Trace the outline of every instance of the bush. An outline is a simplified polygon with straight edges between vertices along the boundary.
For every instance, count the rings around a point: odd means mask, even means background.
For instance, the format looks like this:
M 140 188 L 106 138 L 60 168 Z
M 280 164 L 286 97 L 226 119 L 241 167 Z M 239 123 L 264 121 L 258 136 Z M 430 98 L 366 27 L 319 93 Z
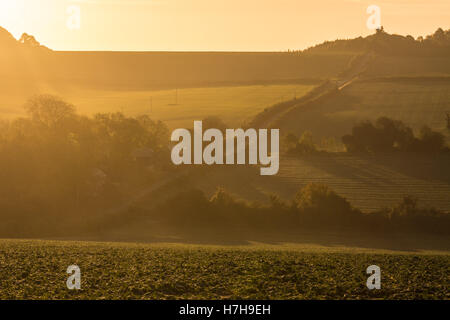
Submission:
M 436 132 L 425 126 L 420 131 L 419 137 L 415 137 L 411 128 L 407 127 L 403 122 L 384 117 L 380 117 L 374 124 L 368 120 L 353 127 L 352 134 L 343 136 L 342 140 L 348 152 L 381 153 L 381 152 L 404 151 L 431 154 L 436 154 L 445 151 L 445 138 L 441 133 Z
M 419 198 L 408 195 L 403 198 L 403 200 L 393 207 L 384 209 L 376 213 L 375 216 L 381 217 L 385 217 L 384 228 L 386 230 L 406 232 L 415 232 L 435 234 L 448 234 L 450 227 L 450 214 L 441 212 L 433 208 L 424 208 L 419 206 Z
M 311 183 L 298 191 L 290 205 L 274 194 L 269 195 L 269 205 L 261 205 L 237 200 L 224 189 L 219 188 L 209 200 L 198 190 L 192 190 L 181 193 L 170 199 L 157 209 L 157 217 L 171 226 L 175 226 L 188 232 L 204 228 L 211 230 L 231 232 L 239 230 L 244 235 L 250 232 L 258 232 L 280 234 L 287 232 L 321 231 L 362 232 L 381 235 L 400 232 L 410 233 L 449 234 L 450 226 L 450 215 L 431 208 L 421 208 L 418 204 L 418 199 L 412 196 L 406 196 L 398 205 L 370 213 L 363 213 L 359 210 L 354 208 L 345 198 L 339 195 L 324 184 Z
M 204 118 L 202 121 L 203 130 L 212 129 L 210 128 L 218 129 L 223 132 L 225 132 L 226 129 L 229 128 L 223 121 L 223 120 L 216 116 L 211 116 Z
M 313 141 L 313 137 L 311 132 L 305 131 L 299 139 L 295 134 L 291 133 L 288 134 L 283 138 L 282 143 L 283 150 L 289 155 L 302 155 L 311 154 L 317 152 L 317 149 Z
M 340 196 L 324 184 L 311 183 L 299 190 L 294 199 L 295 206 L 299 210 L 300 216 L 304 220 L 318 224 L 328 225 L 330 224 L 347 224 L 355 221 L 350 220 L 356 216 L 354 215 L 360 213 L 353 208 L 349 202 L 344 198 Z
M 415 149 L 423 153 L 432 154 L 436 154 L 444 150 L 445 146 L 445 137 L 443 134 L 434 131 L 425 125 L 420 131 L 419 138 Z

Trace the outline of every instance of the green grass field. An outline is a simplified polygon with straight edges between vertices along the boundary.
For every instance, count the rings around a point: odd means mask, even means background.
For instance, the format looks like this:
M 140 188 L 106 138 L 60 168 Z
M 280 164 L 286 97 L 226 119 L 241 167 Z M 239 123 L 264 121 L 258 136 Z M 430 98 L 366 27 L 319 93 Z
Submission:
M 449 287 L 450 255 L 440 252 L 412 253 L 408 252 L 377 251 L 365 249 L 335 248 L 295 245 L 206 246 L 165 244 L 140 244 L 14 240 L 0 240 L 0 299 L 176 299 L 180 298 L 195 299 L 450 299 Z M 67 266 L 77 264 L 81 269 L 81 291 L 71 291 L 66 288 Z M 369 291 L 366 286 L 366 268 L 374 264 L 381 268 L 381 289 Z
M 147 91 L 108 91 L 83 89 L 69 90 L 55 93 L 76 106 L 79 113 L 91 115 L 96 113 L 123 112 L 129 116 L 148 114 L 152 119 L 164 121 L 170 128 L 185 127 L 193 127 L 193 120 L 201 120 L 209 116 L 218 116 L 227 124 L 231 126 L 240 126 L 245 120 L 249 119 L 266 108 L 276 103 L 294 98 L 295 96 L 300 97 L 312 89 L 315 85 L 295 84 L 274 84 L 270 85 L 259 85 L 189 88 L 182 89 Z M 23 97 L 6 97 L 4 101 L 0 103 L 0 115 L 9 118 L 16 116 L 23 115 L 23 110 L 20 106 L 27 100 Z

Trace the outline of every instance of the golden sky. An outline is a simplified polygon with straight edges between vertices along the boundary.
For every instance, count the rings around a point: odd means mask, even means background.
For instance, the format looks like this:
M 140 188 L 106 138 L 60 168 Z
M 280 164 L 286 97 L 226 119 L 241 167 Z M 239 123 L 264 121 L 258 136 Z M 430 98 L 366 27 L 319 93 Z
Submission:
M 381 23 L 388 32 L 418 36 L 432 33 L 439 27 L 450 30 L 450 0 L 247 0 L 0 0 L 0 25 L 10 31 L 17 38 L 24 32 L 32 34 L 43 44 L 55 50 L 96 50 L 147 51 L 151 50 L 196 51 L 277 51 L 291 49 L 301 49 L 328 40 L 368 35 L 373 32 L 367 28 L 366 22 L 370 15 L 365 12 L 369 5 L 378 5 L 381 10 Z M 74 15 L 73 6 L 80 8 L 80 23 L 78 29 L 73 23 Z M 72 29 L 67 26 L 71 22 Z

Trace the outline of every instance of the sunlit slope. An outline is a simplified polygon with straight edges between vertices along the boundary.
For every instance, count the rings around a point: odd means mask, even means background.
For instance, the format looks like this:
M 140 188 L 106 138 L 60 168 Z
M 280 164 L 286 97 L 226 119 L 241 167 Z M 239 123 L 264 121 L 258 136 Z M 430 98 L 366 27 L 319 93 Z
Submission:
M 416 56 L 407 54 L 394 56 L 386 56 L 378 55 L 367 68 L 366 73 L 372 77 L 385 77 L 389 76 L 393 77 L 400 76 L 416 77 L 425 76 L 450 76 L 450 52 L 445 55 Z
M 43 59 L 42 64 L 55 66 L 52 76 L 63 82 L 67 81 L 72 84 L 93 87 L 120 89 L 136 89 L 160 87 L 172 87 L 201 86 L 209 84 L 289 79 L 310 78 L 317 78 L 322 79 L 334 76 L 346 67 L 353 54 L 300 54 L 268 52 L 255 53 L 249 52 L 115 52 L 55 52 Z M 65 69 L 61 70 L 62 65 Z
M 294 97 L 296 88 L 293 84 L 281 89 L 281 85 L 302 83 L 307 85 L 316 84 L 323 79 L 334 77 L 345 68 L 351 58 L 351 54 L 326 55 L 322 54 L 262 53 L 201 53 L 164 52 L 156 53 L 104 52 L 59 52 L 23 50 L 16 49 L 0 53 L 0 113 L 2 117 L 12 118 L 22 114 L 22 105 L 32 95 L 43 93 L 55 94 L 79 106 L 79 110 L 84 113 L 123 111 L 130 114 L 148 112 L 150 105 L 150 97 L 154 97 L 155 117 L 162 120 L 169 120 L 197 117 L 204 114 L 204 107 L 220 110 L 232 105 L 236 111 L 242 106 L 233 121 L 243 113 L 249 116 L 255 115 L 248 108 L 252 109 L 256 106 L 264 108 L 280 101 Z M 211 89 L 225 86 L 250 86 L 246 89 Z M 167 106 L 177 104 L 181 105 L 167 110 L 162 110 Z M 302 96 L 304 88 L 299 86 L 297 95 Z M 270 86 L 261 91 L 255 86 Z M 179 102 L 174 94 L 177 88 L 179 92 Z M 187 88 L 211 88 L 186 91 Z M 193 115 L 193 106 L 200 108 Z
M 357 81 L 317 102 L 305 104 L 297 107 L 283 117 L 277 124 L 282 130 L 300 133 L 306 130 L 311 131 L 316 138 L 327 137 L 334 137 L 339 139 L 345 134 L 350 133 L 352 126 L 362 120 L 374 120 L 381 116 L 385 116 L 395 119 L 402 120 L 406 124 L 416 130 L 425 125 L 429 126 L 436 130 L 444 131 L 446 124 L 445 114 L 450 111 L 450 78 L 444 77 L 424 77 L 406 78 L 382 78 L 364 81 Z
M 294 79 L 324 79 L 335 76 L 347 66 L 353 54 L 331 54 L 258 53 L 182 52 L 41 52 L 35 51 L 26 54 L 21 50 L 11 49 L 0 53 L 0 73 L 3 93 L 7 93 L 19 86 L 27 88 L 31 94 L 39 90 L 59 90 L 72 87 L 100 90 L 142 90 L 193 87 L 202 87 L 207 85 L 254 84 L 263 81 L 274 81 Z

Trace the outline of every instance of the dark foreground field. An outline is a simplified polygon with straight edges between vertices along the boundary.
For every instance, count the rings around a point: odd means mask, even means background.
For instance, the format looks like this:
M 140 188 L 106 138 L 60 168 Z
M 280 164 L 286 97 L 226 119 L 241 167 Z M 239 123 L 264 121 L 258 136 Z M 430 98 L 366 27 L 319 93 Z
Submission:
M 450 299 L 450 255 L 446 252 L 404 252 L 294 245 L 207 246 L 164 244 L 138 244 L 17 240 L 0 240 L 0 299 L 234 299 Z M 66 288 L 67 266 L 75 264 L 81 268 L 82 280 L 80 291 L 71 291 Z M 366 268 L 374 264 L 381 267 L 381 290 L 368 290 L 366 286 Z

